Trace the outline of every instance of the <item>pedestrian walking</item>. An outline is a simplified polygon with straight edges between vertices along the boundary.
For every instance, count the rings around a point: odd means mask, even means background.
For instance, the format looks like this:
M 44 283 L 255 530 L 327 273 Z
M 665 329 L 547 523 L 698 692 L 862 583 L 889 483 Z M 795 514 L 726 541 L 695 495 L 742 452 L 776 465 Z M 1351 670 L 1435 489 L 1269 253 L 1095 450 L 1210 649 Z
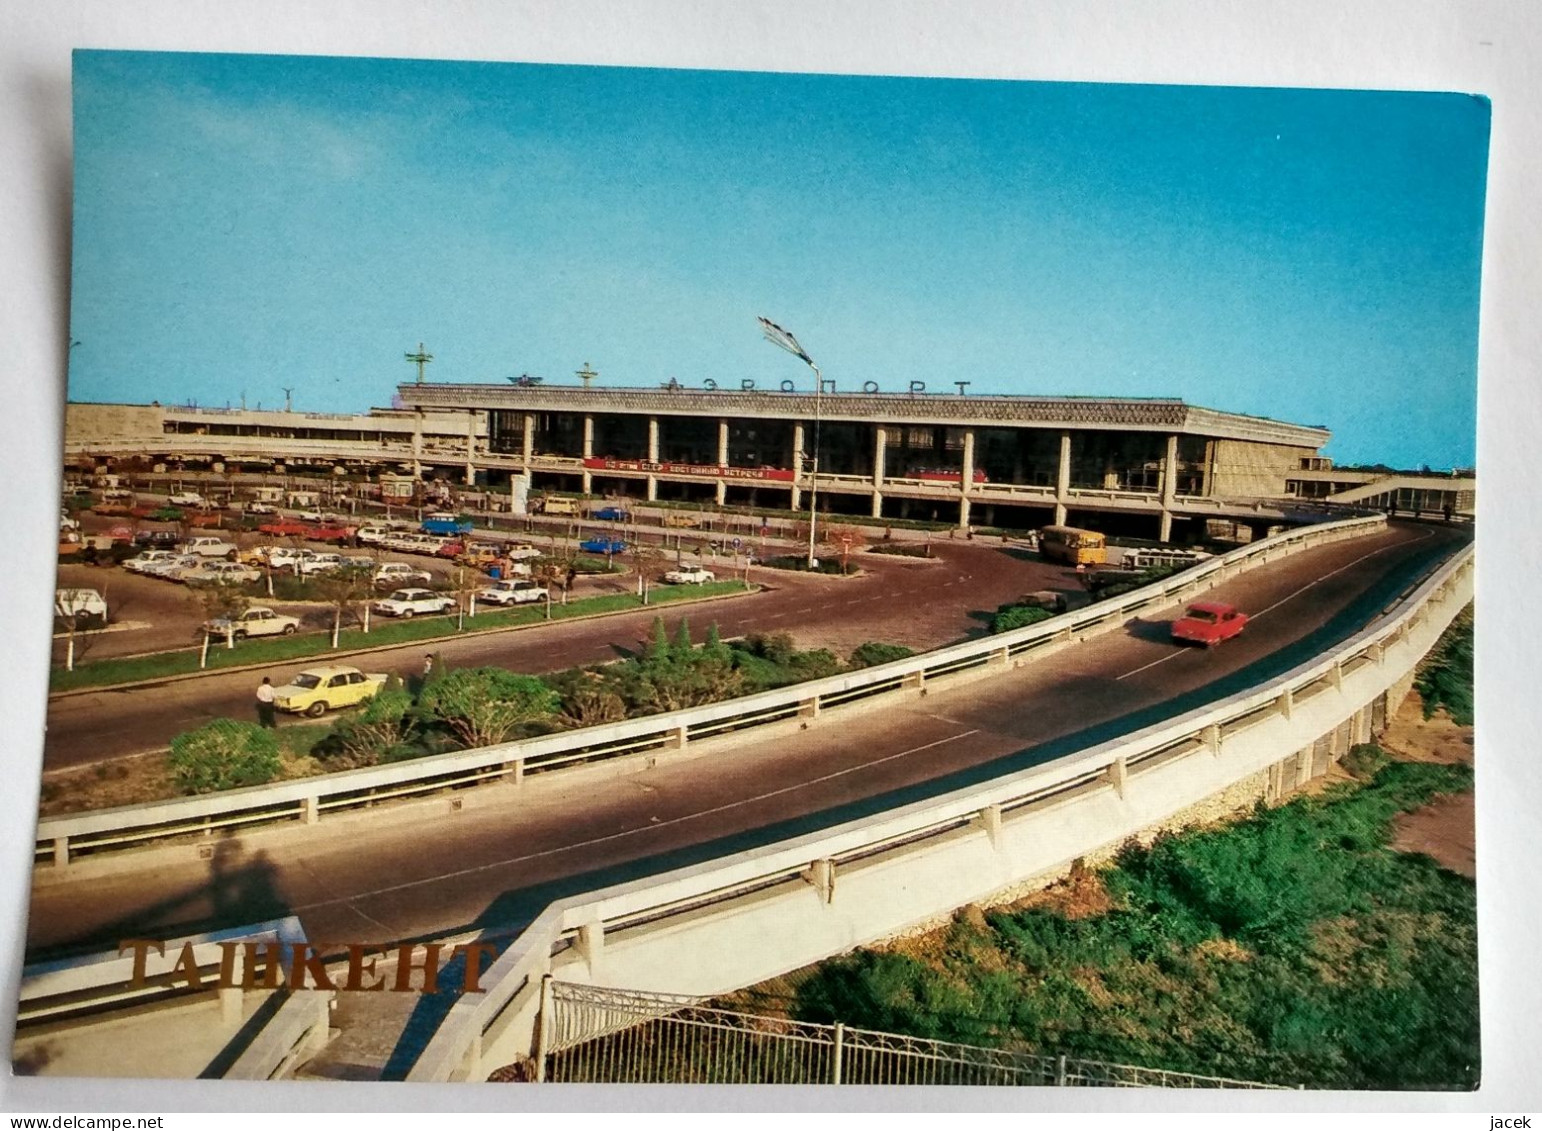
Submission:
M 264 677 L 256 691 L 256 708 L 259 725 L 264 728 L 276 728 L 275 693 L 268 677 Z
M 434 662 L 434 658 L 432 654 L 425 655 L 423 671 L 423 679 L 426 683 L 432 673 Z

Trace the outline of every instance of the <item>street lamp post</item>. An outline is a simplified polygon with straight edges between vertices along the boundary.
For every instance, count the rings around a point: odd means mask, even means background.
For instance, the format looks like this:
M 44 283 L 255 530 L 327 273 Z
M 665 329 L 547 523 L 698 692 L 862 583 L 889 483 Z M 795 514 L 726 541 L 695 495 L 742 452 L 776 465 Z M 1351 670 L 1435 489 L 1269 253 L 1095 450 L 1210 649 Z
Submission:
M 816 380 L 814 407 L 814 423 L 813 454 L 810 462 L 810 511 L 807 568 L 812 571 L 815 567 L 817 483 L 821 414 L 822 379 L 819 368 L 790 332 L 761 316 L 758 321 L 766 339 L 773 344 L 798 357 L 812 369 Z

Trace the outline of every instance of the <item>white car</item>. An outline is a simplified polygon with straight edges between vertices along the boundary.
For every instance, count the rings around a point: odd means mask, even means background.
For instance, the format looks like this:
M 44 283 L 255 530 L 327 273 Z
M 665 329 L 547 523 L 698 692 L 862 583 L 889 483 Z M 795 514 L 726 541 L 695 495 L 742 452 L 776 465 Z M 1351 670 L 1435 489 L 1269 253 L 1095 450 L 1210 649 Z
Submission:
M 142 570 L 144 575 L 167 580 L 180 580 L 181 575 L 202 565 L 207 560 L 192 554 L 179 554 L 168 561 L 153 563 Z
M 541 557 L 544 552 L 533 546 L 528 544 L 508 544 L 503 549 L 503 556 L 511 561 L 525 561 Z
M 320 524 L 323 520 L 322 512 L 318 509 L 306 509 L 299 511 L 296 515 L 297 520 L 304 522 L 308 522 Z
M 179 507 L 202 507 L 206 505 L 202 496 L 195 492 L 185 491 L 168 496 L 168 505 Z
M 72 620 L 78 627 L 106 624 L 108 612 L 105 600 L 97 590 L 84 588 L 56 588 L 54 611 L 56 624 L 66 624 Z
M 662 577 L 667 584 L 704 584 L 715 580 L 715 574 L 711 571 L 698 567 L 671 570 Z
M 494 581 L 488 586 L 476 592 L 478 601 L 505 606 L 533 602 L 547 599 L 548 590 L 529 580 L 510 579 Z
M 420 587 L 395 590 L 390 596 L 376 602 L 373 606 L 374 611 L 382 615 L 400 617 L 406 619 L 418 614 L 431 614 L 448 612 L 456 607 L 456 601 L 452 598 Z
M 222 638 L 229 634 L 238 640 L 250 636 L 291 635 L 298 631 L 300 624 L 299 618 L 277 613 L 270 608 L 253 606 L 233 618 L 215 618 L 204 623 L 204 627 L 211 635 Z
M 382 586 L 399 586 L 415 583 L 426 585 L 432 581 L 432 574 L 405 562 L 387 562 L 380 565 L 373 575 L 374 584 Z
M 245 508 L 245 513 L 256 515 L 275 515 L 279 513 L 277 507 L 272 504 L 258 501 L 247 504 Z
M 337 553 L 301 551 L 299 556 L 298 571 L 301 575 L 308 575 L 333 572 L 341 569 L 343 565 L 342 557 Z
M 356 531 L 355 536 L 359 543 L 369 545 L 381 544 L 389 535 L 389 531 L 385 527 L 375 526 L 363 526 Z
M 184 553 L 207 558 L 227 558 L 234 560 L 238 552 L 238 546 L 215 536 L 200 536 L 189 539 L 182 549 Z
M 166 550 L 145 550 L 135 557 L 124 561 L 122 564 L 125 569 L 137 573 L 148 573 L 152 565 L 170 564 L 178 555 L 172 551 Z
M 249 566 L 227 561 L 206 561 L 184 573 L 176 579 L 188 585 L 209 584 L 243 584 L 258 581 L 262 576 L 261 572 Z

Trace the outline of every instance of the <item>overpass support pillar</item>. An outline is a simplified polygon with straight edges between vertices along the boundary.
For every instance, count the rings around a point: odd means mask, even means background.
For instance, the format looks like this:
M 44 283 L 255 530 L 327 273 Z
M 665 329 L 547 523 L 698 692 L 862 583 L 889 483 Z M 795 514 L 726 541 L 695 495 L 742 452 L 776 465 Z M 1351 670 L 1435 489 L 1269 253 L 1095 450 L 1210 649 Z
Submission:
M 1002 816 L 1000 805 L 990 805 L 981 810 L 979 817 L 981 825 L 988 837 L 994 849 L 999 850 L 1001 846 Z
M 1067 502 L 1069 497 L 1071 462 L 1071 432 L 1067 430 L 1061 433 L 1056 488 L 1055 524 L 1062 525 L 1066 523 L 1068 515 Z
M 827 858 L 813 861 L 809 870 L 805 875 L 808 880 L 819 892 L 822 902 L 828 905 L 833 903 L 836 875 L 835 860 Z
M 1127 759 L 1120 757 L 1110 764 L 1107 769 L 1107 777 L 1118 796 L 1122 799 L 1126 796 L 1127 770 Z
M 1205 727 L 1202 736 L 1205 744 L 1212 756 L 1219 757 L 1222 752 L 1222 738 L 1219 724 L 1212 724 Z
M 586 961 L 591 976 L 596 978 L 603 960 L 604 944 L 604 923 L 597 919 L 580 926 L 577 940 L 577 948 Z

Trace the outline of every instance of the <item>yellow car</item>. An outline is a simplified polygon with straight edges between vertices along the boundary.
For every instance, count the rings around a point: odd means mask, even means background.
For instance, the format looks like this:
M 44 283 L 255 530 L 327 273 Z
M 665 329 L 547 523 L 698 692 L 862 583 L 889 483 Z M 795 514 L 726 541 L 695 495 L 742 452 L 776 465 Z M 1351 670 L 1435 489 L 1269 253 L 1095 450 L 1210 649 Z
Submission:
M 275 688 L 275 706 L 282 711 L 319 718 L 330 709 L 352 706 L 373 698 L 386 683 L 388 676 L 382 673 L 367 674 L 348 666 L 327 666 L 301 671 L 285 685 Z

